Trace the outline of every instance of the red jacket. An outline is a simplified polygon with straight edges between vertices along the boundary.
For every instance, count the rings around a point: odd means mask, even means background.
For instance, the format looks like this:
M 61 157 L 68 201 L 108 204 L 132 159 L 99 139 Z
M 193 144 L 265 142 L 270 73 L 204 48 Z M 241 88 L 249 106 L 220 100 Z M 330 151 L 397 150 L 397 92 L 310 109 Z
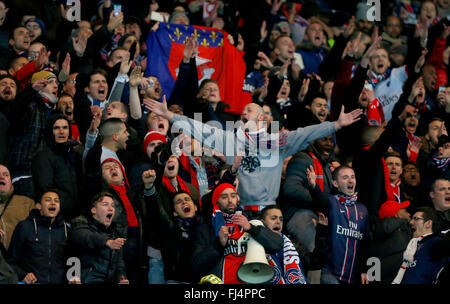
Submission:
M 446 47 L 446 40 L 441 38 L 442 37 L 438 37 L 435 41 L 432 52 L 428 60 L 428 63 L 431 64 L 435 67 L 437 75 L 437 80 L 436 82 L 435 89 L 437 89 L 441 86 L 445 86 L 447 82 L 447 68 L 445 64 L 443 62 L 443 54 Z
M 40 67 L 38 67 L 35 61 L 30 61 L 29 63 L 24 66 L 12 75 L 18 80 L 19 84 L 19 91 L 22 91 L 25 87 L 31 80 L 32 75 L 37 72 L 40 71 Z

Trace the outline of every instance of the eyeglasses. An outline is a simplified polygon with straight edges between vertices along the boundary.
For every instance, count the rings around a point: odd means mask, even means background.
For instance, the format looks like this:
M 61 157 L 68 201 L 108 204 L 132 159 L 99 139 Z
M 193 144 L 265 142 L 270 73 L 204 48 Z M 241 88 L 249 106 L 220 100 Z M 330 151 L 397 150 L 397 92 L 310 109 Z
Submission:
M 412 220 L 416 221 L 423 220 L 425 221 L 425 218 L 419 217 L 412 217 Z

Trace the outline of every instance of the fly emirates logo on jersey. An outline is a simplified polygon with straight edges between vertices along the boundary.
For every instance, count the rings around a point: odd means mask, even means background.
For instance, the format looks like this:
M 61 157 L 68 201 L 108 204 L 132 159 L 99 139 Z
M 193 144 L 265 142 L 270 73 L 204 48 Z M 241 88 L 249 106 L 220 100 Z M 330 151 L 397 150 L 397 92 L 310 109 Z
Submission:
M 350 221 L 349 222 L 349 226 L 350 227 L 346 228 L 340 225 L 337 225 L 336 229 L 336 233 L 342 235 L 355 238 L 359 240 L 362 240 L 363 238 L 363 233 L 361 233 L 358 229 L 358 224 L 354 222 Z

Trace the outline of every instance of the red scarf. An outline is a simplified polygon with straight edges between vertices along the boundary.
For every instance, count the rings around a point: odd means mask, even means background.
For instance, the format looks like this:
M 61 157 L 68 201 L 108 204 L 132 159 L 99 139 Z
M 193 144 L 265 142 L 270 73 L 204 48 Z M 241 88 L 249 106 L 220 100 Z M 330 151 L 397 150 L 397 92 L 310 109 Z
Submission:
M 324 180 L 323 172 L 323 168 L 319 160 L 312 152 L 308 152 L 308 153 L 311 157 L 313 161 L 314 167 L 314 171 L 316 175 L 316 182 L 319 186 L 322 192 L 323 192 Z
M 178 159 L 181 166 L 189 173 L 190 177 L 190 182 L 197 190 L 200 194 L 199 184 L 198 186 L 197 174 L 196 171 L 194 167 L 190 165 L 190 161 L 188 157 L 183 154 L 182 153 Z M 200 166 L 200 162 L 198 158 L 196 156 L 194 159 L 196 163 Z
M 127 195 L 127 189 L 125 185 L 119 186 L 111 184 L 109 185 L 118 193 L 125 208 L 126 213 L 127 215 L 128 223 L 128 227 L 138 227 L 138 223 L 136 215 L 132 205 Z
M 401 178 L 396 182 L 394 186 L 391 185 L 389 178 L 389 171 L 386 163 L 384 158 L 382 158 L 382 162 L 383 164 L 384 170 L 385 188 L 387 196 L 387 201 L 392 201 L 401 202 L 400 197 L 400 189 L 399 187 L 401 182 Z
M 188 192 L 192 198 L 192 194 L 187 185 L 186 182 L 177 175 L 176 177 L 178 184 L 179 189 Z M 164 185 L 169 191 L 173 193 L 177 192 L 177 191 L 174 187 L 170 181 L 168 177 L 164 176 L 162 180 L 162 181 Z M 201 199 L 199 195 L 198 200 L 200 208 L 201 206 Z

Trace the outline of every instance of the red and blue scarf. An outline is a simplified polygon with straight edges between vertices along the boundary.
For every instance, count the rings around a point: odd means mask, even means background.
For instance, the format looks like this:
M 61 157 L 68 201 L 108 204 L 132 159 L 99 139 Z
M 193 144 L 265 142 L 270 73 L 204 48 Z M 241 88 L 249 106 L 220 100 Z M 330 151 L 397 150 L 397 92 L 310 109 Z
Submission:
M 269 284 L 307 284 L 307 281 L 303 272 L 301 265 L 301 261 L 299 256 L 292 242 L 286 236 L 282 234 L 284 245 L 283 250 L 276 254 L 268 255 L 267 256 L 268 261 L 271 266 L 273 266 L 275 272 L 274 276 Z

